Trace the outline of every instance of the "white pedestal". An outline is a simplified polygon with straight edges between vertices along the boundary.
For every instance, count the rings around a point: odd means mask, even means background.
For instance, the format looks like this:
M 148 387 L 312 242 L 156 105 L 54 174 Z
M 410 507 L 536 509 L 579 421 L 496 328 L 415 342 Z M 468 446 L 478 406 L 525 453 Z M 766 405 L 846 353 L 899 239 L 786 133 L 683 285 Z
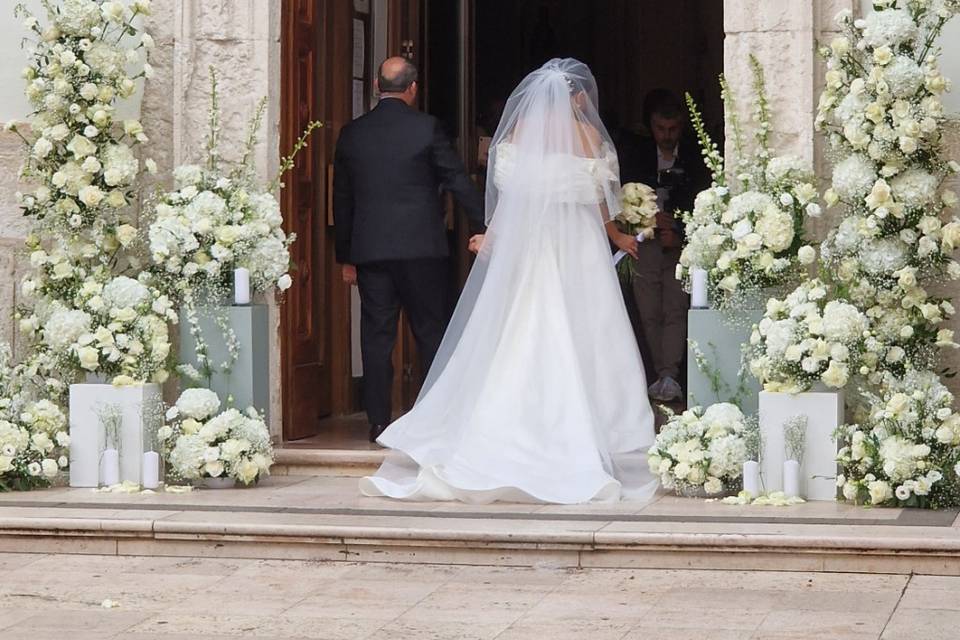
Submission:
M 836 456 L 837 444 L 834 434 L 836 428 L 842 424 L 844 412 L 843 392 L 811 392 L 796 394 L 774 393 L 762 391 L 759 395 L 760 428 L 763 447 L 761 470 L 764 490 L 768 492 L 783 490 L 783 465 L 785 458 L 783 423 L 796 416 L 802 415 L 807 417 L 804 457 L 801 468 L 800 491 L 805 499 L 813 501 L 832 501 L 836 499 L 835 479 L 837 474 Z
M 117 387 L 107 384 L 78 384 L 70 386 L 70 487 L 99 487 L 99 461 L 101 453 L 105 447 L 105 433 L 98 414 L 105 406 L 114 405 L 119 406 L 122 419 L 120 433 L 120 481 L 141 482 L 141 472 L 146 432 L 158 425 L 145 424 L 151 418 L 145 410 L 161 401 L 161 390 L 158 384 L 124 387 Z

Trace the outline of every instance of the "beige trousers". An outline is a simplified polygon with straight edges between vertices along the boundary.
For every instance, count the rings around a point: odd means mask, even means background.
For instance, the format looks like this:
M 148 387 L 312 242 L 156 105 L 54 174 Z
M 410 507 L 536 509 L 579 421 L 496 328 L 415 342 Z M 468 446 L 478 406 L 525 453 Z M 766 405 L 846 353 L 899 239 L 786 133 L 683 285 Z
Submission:
M 687 317 L 689 306 L 689 297 L 675 277 L 675 272 L 681 252 L 681 248 L 663 248 L 656 240 L 640 243 L 632 284 L 633 293 L 646 340 L 652 354 L 654 368 L 660 378 L 668 376 L 679 381 L 680 366 L 686 349 Z

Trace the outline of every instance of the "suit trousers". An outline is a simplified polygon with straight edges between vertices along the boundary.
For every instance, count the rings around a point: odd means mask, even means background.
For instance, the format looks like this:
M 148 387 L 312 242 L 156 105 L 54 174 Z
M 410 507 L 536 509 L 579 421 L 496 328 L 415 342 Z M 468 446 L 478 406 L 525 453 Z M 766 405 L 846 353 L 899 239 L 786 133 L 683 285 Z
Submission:
M 682 361 L 686 350 L 687 328 L 687 315 L 690 298 L 674 275 L 681 253 L 681 248 L 664 248 L 655 240 L 641 243 L 638 248 L 638 256 L 632 281 L 633 293 L 647 344 L 650 349 L 653 360 L 653 367 L 660 378 L 668 376 L 678 381 Z
M 429 370 L 443 337 L 448 319 L 446 302 L 448 285 L 447 260 L 442 257 L 365 263 L 358 265 L 358 284 L 361 301 L 361 347 L 363 367 L 363 402 L 370 424 L 384 426 L 391 422 L 393 373 L 392 356 L 398 333 L 398 325 L 401 309 L 406 313 L 417 344 L 419 358 L 424 371 Z

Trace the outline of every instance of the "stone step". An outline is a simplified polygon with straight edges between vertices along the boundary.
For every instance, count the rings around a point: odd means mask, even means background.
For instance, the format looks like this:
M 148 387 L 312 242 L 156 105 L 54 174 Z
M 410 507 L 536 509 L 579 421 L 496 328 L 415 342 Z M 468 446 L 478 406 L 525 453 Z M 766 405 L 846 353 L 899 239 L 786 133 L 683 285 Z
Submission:
M 0 552 L 272 559 L 530 567 L 758 570 L 960 575 L 960 537 L 934 538 L 913 532 L 893 537 L 850 531 L 850 527 L 838 527 L 833 534 L 796 527 L 791 531 L 678 531 L 604 526 L 588 520 L 454 519 L 422 515 L 308 514 L 278 516 L 270 512 L 187 509 L 173 514 L 156 504 L 150 510 L 108 511 L 76 505 L 67 509 L 60 507 L 21 509 L 6 507 L 0 513 Z
M 376 471 L 382 463 L 386 454 L 385 449 L 371 450 L 327 449 L 287 447 L 275 449 L 275 464 L 271 470 L 271 475 L 353 477 L 363 477 Z

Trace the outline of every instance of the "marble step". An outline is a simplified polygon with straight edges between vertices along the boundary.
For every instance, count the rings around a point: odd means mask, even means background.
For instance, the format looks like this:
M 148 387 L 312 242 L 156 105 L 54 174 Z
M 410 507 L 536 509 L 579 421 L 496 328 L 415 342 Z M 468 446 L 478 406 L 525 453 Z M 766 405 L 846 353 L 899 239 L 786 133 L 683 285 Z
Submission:
M 275 449 L 275 464 L 271 471 L 271 475 L 353 477 L 361 477 L 373 473 L 382 463 L 386 454 L 385 449 L 369 450 L 331 449 L 289 447 Z

